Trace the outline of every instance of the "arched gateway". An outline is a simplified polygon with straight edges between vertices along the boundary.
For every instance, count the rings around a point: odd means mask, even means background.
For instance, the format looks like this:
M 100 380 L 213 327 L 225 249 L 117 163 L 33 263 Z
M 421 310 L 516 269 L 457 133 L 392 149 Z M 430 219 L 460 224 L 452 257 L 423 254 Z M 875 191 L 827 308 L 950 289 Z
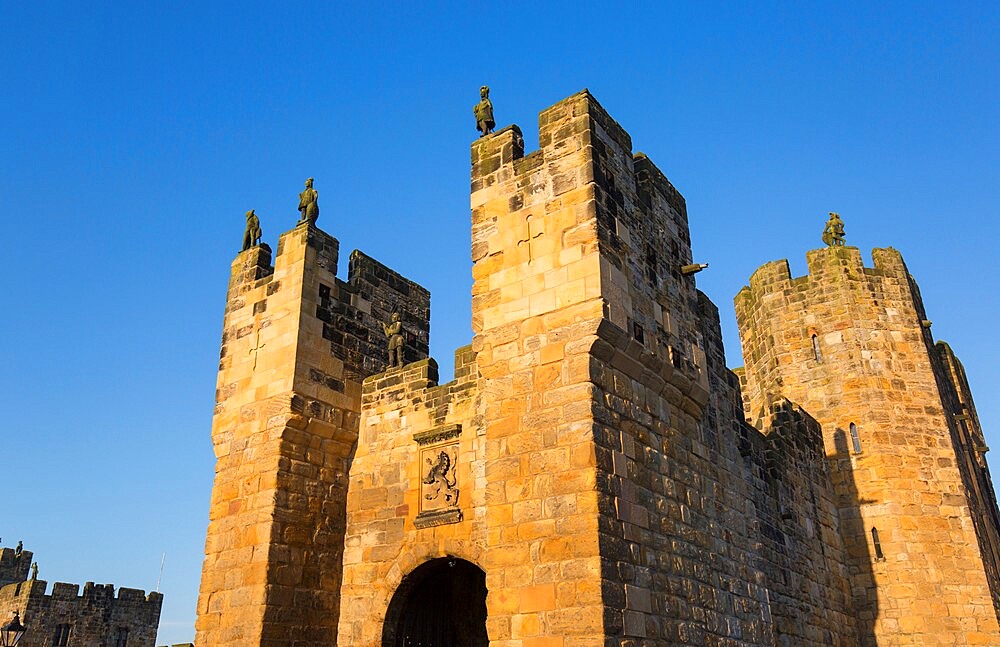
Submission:
M 392 598 L 387 610 L 383 632 L 382 647 L 487 647 L 489 642 L 486 629 L 486 598 L 485 573 L 476 565 L 461 559 L 446 557 L 424 563 L 403 579 Z

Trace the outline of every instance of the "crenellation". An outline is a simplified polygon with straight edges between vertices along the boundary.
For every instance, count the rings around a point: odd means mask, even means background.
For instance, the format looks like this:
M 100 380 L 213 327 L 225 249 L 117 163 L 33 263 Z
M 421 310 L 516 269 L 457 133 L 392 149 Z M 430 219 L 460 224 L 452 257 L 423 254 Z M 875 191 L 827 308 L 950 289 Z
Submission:
M 80 585 L 60 582 L 55 582 L 52 589 L 51 596 L 52 599 L 67 599 L 80 597 Z M 93 588 L 93 583 L 89 583 Z
M 227 305 L 233 307 L 242 307 L 243 302 L 236 299 L 239 295 L 251 289 L 259 282 L 269 282 L 273 276 L 274 268 L 271 264 L 271 248 L 265 244 L 262 244 L 239 253 L 233 262 L 227 300 Z
M 46 580 L 27 580 L 0 586 L 0 615 L 8 619 L 16 610 L 27 630 L 19 645 L 26 647 L 41 647 L 53 644 L 53 635 L 63 627 L 69 632 L 70 644 L 91 645 L 110 644 L 124 632 L 128 634 L 128 644 L 140 647 L 154 647 L 163 598 L 160 592 L 150 592 L 122 587 L 116 594 L 114 585 L 86 582 L 82 588 L 77 584 L 54 582 L 49 593 Z

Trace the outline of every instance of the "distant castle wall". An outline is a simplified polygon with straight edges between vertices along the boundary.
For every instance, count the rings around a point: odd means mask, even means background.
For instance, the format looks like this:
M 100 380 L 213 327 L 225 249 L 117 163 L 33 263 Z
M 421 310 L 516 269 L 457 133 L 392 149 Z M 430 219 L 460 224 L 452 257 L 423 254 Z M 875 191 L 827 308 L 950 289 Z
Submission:
M 68 632 L 68 645 L 114 645 L 117 638 L 127 636 L 128 647 L 154 647 L 163 598 L 162 594 L 154 592 L 147 594 L 140 590 L 125 588 L 119 589 L 116 596 L 114 586 L 86 583 L 81 594 L 79 585 L 58 582 L 53 584 L 51 592 L 46 594 L 47 583 L 42 580 L 13 583 L 0 588 L 0 617 L 6 622 L 16 610 L 27 630 L 18 647 L 47 647 L 51 645 L 57 632 Z

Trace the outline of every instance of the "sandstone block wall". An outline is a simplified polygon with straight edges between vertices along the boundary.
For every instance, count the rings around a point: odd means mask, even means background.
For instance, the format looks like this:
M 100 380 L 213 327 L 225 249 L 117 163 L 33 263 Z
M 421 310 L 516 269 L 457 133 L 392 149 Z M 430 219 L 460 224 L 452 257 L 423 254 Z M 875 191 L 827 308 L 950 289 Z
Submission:
M 1000 643 L 991 589 L 970 508 L 970 494 L 958 463 L 951 420 L 943 405 L 931 351 L 932 343 L 919 295 L 898 251 L 880 248 L 873 252 L 874 268 L 864 268 L 857 248 L 833 247 L 808 252 L 809 276 L 792 279 L 786 260 L 762 266 L 736 298 L 737 317 L 743 342 L 745 397 L 748 418 L 757 419 L 776 398 L 785 397 L 799 404 L 821 423 L 839 501 L 841 524 L 862 645 L 987 644 Z
M 474 347 L 483 381 L 489 513 L 495 527 L 488 534 L 483 565 L 487 577 L 490 638 L 502 645 L 604 645 L 606 636 L 605 588 L 614 584 L 602 558 L 600 541 L 601 505 L 597 484 L 594 406 L 597 394 L 591 378 L 591 348 L 609 305 L 603 296 L 602 262 L 598 250 L 599 216 L 595 151 L 601 108 L 586 91 L 539 113 L 539 150 L 524 156 L 519 131 L 511 128 L 473 144 L 472 198 Z
M 55 582 L 50 593 L 46 593 L 47 584 L 43 579 L 9 584 L 0 588 L 0 616 L 5 624 L 16 610 L 27 630 L 19 643 L 19 647 L 49 647 L 61 626 L 68 627 L 68 645 L 114 645 L 117 637 L 127 635 L 128 647 L 154 647 L 163 597 L 160 593 L 152 592 L 148 594 L 136 589 L 120 588 L 116 595 L 114 585 L 96 585 L 91 582 L 85 584 L 81 594 L 79 585 Z

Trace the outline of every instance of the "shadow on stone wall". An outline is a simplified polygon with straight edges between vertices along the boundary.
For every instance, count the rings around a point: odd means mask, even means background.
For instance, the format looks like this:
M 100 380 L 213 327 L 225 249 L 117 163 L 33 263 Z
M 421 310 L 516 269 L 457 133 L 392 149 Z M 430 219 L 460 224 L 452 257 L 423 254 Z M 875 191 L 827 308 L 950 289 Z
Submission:
M 867 528 L 861 513 L 861 507 L 874 501 L 859 498 L 855 481 L 848 438 L 845 430 L 837 428 L 834 433 L 835 455 L 830 457 L 831 474 L 836 492 L 842 535 L 847 555 L 848 576 L 851 588 L 852 602 L 856 619 L 860 647 L 877 647 L 875 624 L 880 612 L 873 569 L 873 565 L 877 560 L 884 561 L 885 556 L 873 555 L 868 539 L 872 536 L 872 528 Z

